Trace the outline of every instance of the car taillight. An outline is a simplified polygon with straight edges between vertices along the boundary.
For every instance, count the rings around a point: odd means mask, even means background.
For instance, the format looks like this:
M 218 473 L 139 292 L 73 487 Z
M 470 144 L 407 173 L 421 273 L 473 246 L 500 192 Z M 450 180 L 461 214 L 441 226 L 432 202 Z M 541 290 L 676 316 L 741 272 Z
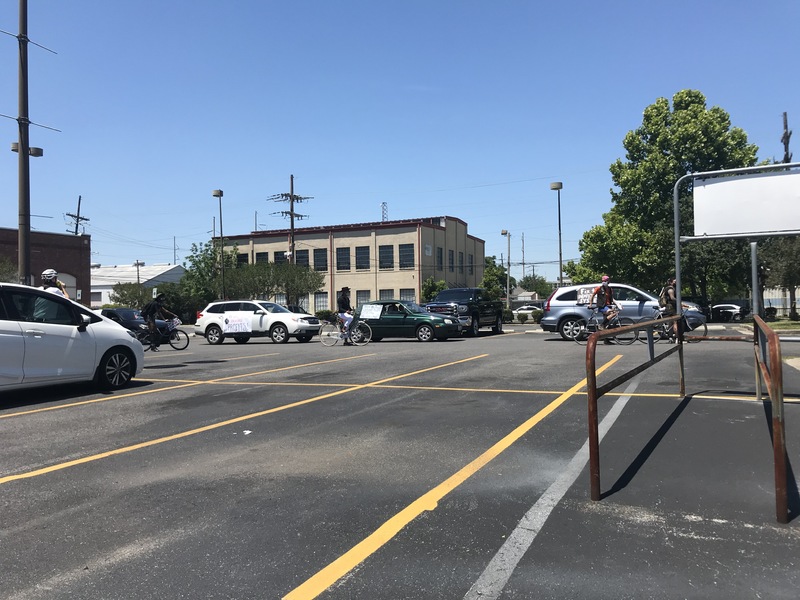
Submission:
M 203 313 L 201 311 L 197 311 L 196 314 L 196 319 L 198 320 L 203 317 Z
M 548 297 L 543 308 L 543 312 L 548 312 L 550 309 L 550 302 L 552 298 L 555 294 L 557 290 L 554 290 Z

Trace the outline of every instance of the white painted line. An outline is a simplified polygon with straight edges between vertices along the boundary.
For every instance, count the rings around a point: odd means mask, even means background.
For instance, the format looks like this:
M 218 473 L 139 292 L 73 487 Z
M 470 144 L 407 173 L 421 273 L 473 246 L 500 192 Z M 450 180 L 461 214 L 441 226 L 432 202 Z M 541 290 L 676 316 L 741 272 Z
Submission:
M 588 439 L 570 462 L 564 471 L 522 518 L 517 526 L 489 563 L 481 575 L 466 594 L 463 600 L 494 600 L 498 599 L 519 562 L 530 547 L 549 516 L 583 470 L 589 459 Z M 601 440 L 619 416 L 641 380 L 641 375 L 634 378 L 621 397 L 617 400 L 599 425 L 599 439 Z

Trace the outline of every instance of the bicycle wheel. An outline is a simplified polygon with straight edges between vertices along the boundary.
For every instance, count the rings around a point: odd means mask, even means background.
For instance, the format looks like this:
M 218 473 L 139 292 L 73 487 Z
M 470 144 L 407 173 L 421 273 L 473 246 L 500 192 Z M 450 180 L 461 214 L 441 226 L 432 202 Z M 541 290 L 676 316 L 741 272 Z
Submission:
M 142 345 L 145 352 L 149 350 L 151 346 L 150 336 L 150 332 L 146 330 L 137 330 L 134 334 L 137 339 Z
M 371 327 L 365 321 L 360 321 L 351 327 L 350 339 L 353 344 L 357 346 L 362 346 L 367 344 L 371 341 L 372 335 Z
M 684 331 L 684 341 L 688 343 L 696 343 L 701 341 L 701 338 L 707 336 L 707 325 L 703 323 L 692 330 Z
M 169 344 L 176 350 L 182 350 L 188 347 L 189 343 L 189 337 L 187 333 L 179 329 L 175 329 L 170 332 L 169 340 Z
M 663 315 L 657 310 L 655 314 L 652 318 L 652 320 L 659 321 L 660 323 L 654 325 L 652 329 L 653 342 L 656 343 L 663 339 L 664 340 L 669 340 L 672 329 L 672 323 L 667 324 L 663 323 Z M 647 331 L 643 330 L 638 336 L 638 340 L 646 344 L 648 340 Z
M 631 330 L 633 331 L 624 332 L 614 336 L 614 340 L 617 344 L 624 345 L 629 345 L 635 342 L 638 337 L 638 330 Z M 636 324 L 631 318 L 615 318 L 614 322 L 617 327 L 623 327 Z
M 318 335 L 322 344 L 329 347 L 337 344 L 341 338 L 341 333 L 338 327 L 334 323 L 326 322 L 321 327 Z
M 579 319 L 575 321 L 573 330 L 574 332 L 573 340 L 580 345 L 586 345 L 589 336 L 591 332 L 589 323 L 584 319 Z

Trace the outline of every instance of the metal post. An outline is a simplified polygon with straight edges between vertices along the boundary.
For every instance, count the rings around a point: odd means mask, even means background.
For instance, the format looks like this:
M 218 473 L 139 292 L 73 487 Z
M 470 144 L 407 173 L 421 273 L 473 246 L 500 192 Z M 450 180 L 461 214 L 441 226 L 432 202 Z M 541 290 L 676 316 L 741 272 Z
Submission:
M 507 259 L 507 273 L 506 296 L 506 308 L 510 310 L 510 269 L 511 265 L 510 258 L 510 245 L 511 233 L 507 230 L 501 230 L 501 235 L 507 237 L 508 246 Z M 501 265 L 502 263 L 502 256 L 501 258 Z
M 560 192 L 563 187 L 563 182 L 554 182 L 550 184 L 550 190 L 557 190 L 558 214 L 558 230 L 559 252 L 559 286 L 563 288 L 563 269 L 562 246 L 561 210 L 560 196 Z
M 224 272 L 225 268 L 224 261 L 224 239 L 223 234 L 222 211 L 222 205 L 223 189 L 212 190 L 212 196 L 218 198 L 219 202 L 220 238 L 220 261 L 221 283 L 221 299 L 226 299 L 225 278 Z

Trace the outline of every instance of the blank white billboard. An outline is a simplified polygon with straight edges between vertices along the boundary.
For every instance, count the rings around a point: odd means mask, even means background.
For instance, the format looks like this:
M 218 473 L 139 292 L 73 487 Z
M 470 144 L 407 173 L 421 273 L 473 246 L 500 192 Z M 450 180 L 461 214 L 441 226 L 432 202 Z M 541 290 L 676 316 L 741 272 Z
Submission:
M 765 173 L 694 180 L 694 236 L 717 236 L 790 232 L 800 231 L 800 171 L 774 171 Z

